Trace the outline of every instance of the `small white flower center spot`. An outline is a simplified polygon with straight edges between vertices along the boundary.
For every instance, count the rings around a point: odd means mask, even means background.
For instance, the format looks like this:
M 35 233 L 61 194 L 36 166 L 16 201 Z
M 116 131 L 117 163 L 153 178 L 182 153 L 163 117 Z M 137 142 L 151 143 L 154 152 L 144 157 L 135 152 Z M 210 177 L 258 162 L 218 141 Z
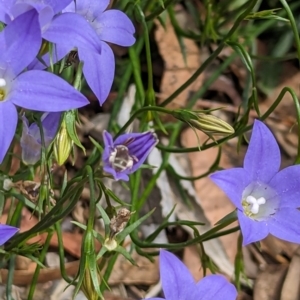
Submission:
M 4 78 L 0 78 L 0 88 L 3 87 L 7 86 L 6 85 L 6 80 Z
M 266 203 L 266 199 L 263 197 L 261 197 L 257 199 L 254 197 L 250 195 L 248 196 L 247 197 L 245 201 L 250 205 L 249 209 L 252 214 L 256 214 L 260 211 L 259 210 L 260 205 L 262 205 Z

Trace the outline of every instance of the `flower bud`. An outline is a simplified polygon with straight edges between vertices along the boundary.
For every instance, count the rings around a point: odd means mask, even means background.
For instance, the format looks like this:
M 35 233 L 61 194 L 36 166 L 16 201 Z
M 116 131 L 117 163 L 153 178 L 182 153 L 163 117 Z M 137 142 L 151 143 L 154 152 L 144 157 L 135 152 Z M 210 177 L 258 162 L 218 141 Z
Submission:
M 176 110 L 172 112 L 173 116 L 178 119 L 203 132 L 209 136 L 215 135 L 219 135 L 226 136 L 234 133 L 234 128 L 226 122 L 219 118 L 213 115 L 203 113 L 184 110 Z
M 87 265 L 84 271 L 84 275 L 81 287 L 82 292 L 84 293 L 87 298 L 87 299 L 94 300 L 98 300 L 99 298 L 99 296 L 94 287 L 93 282 L 91 276 L 90 267 L 88 266 Z M 100 276 L 98 273 L 98 281 L 100 281 Z M 92 266 L 95 267 L 97 266 Z
M 61 127 L 56 137 L 53 150 L 54 150 L 54 155 L 57 162 L 60 166 L 64 164 L 64 163 L 68 158 L 72 149 L 73 145 L 73 141 L 69 135 L 67 131 L 66 125 L 64 120 L 62 121 Z
M 41 155 L 42 141 L 40 132 L 40 128 L 38 127 L 37 123 L 32 123 L 29 127 L 29 123 L 24 114 L 22 117 L 23 124 L 23 128 L 20 143 L 22 150 L 22 160 L 25 164 L 29 165 L 33 165 L 40 159 Z M 42 115 L 41 119 L 41 123 L 43 131 L 44 141 L 46 149 L 50 144 L 54 138 L 58 128 L 60 120 L 61 113 L 46 113 Z

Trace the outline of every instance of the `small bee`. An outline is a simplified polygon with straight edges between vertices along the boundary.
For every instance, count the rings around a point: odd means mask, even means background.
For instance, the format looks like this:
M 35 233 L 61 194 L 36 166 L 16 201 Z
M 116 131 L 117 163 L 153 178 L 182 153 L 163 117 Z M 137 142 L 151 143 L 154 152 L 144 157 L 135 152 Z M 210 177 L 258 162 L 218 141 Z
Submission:
M 131 155 L 130 156 L 129 150 L 127 146 L 135 140 L 131 138 L 124 142 L 126 143 L 121 145 L 117 145 L 111 153 L 109 159 L 109 161 L 113 168 L 118 172 L 124 171 L 132 168 L 134 162 L 138 162 L 138 160 L 135 156 Z

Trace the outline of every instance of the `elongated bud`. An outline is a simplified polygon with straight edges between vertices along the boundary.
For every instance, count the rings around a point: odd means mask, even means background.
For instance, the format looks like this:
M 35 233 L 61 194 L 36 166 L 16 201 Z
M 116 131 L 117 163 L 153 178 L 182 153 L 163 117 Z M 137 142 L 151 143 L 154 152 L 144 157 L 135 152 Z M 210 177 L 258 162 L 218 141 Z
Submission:
M 54 150 L 54 155 L 56 160 L 59 165 L 63 165 L 66 160 L 67 160 L 71 152 L 73 146 L 73 142 L 68 133 L 66 127 L 65 121 L 63 120 L 61 127 L 56 137 L 53 150 Z
M 214 134 L 227 136 L 234 133 L 234 131 L 233 127 L 226 122 L 219 118 L 212 115 L 205 114 L 199 113 L 201 114 L 197 114 L 198 118 L 198 120 L 190 120 L 190 123 L 196 128 L 200 130 L 209 135 L 214 135 Z
M 219 118 L 213 115 L 202 113 L 184 110 L 175 110 L 172 114 L 174 117 L 205 133 L 209 136 L 215 135 L 219 135 L 226 136 L 234 133 L 233 127 L 226 122 Z
M 85 234 L 84 240 L 83 259 L 85 260 L 84 269 L 84 274 L 81 286 L 80 288 L 88 299 L 93 300 L 103 299 L 99 287 L 101 279 L 100 271 L 97 264 L 95 251 L 94 246 L 94 237 L 92 232 L 88 231 Z M 97 286 L 94 284 L 97 283 Z

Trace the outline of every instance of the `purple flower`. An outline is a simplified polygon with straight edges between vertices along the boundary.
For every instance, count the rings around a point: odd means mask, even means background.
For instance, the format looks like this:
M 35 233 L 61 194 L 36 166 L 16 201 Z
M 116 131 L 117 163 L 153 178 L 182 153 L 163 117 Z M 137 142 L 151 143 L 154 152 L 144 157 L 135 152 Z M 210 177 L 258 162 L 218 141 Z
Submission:
M 0 225 L 0 246 L 1 246 L 9 240 L 14 235 L 19 231 L 19 228 L 14 227 L 12 226 L 1 224 Z
M 22 116 L 23 125 L 23 129 L 21 138 L 20 142 L 22 150 L 22 160 L 25 164 L 30 165 L 34 165 L 40 158 L 41 154 L 42 142 L 41 137 L 40 130 L 37 124 L 33 123 L 29 126 L 28 119 L 24 116 Z M 41 123 L 43 130 L 44 140 L 46 149 L 48 147 L 54 138 L 57 132 L 60 120 L 61 115 L 60 111 L 55 113 L 46 113 L 42 115 L 41 119 Z
M 38 15 L 35 10 L 31 10 L 16 18 L 10 23 L 6 27 L 0 34 L 0 123 L 0 163 L 2 162 L 14 136 L 18 120 L 17 106 L 33 110 L 48 112 L 55 112 L 78 108 L 88 104 L 88 100 L 80 93 L 65 81 L 53 74 L 43 71 L 34 70 L 21 73 L 35 57 L 41 45 L 41 38 L 40 29 L 38 25 Z
M 84 61 L 83 71 L 86 81 L 99 100 L 101 105 L 104 103 L 110 91 L 114 77 L 115 63 L 113 52 L 106 42 L 107 42 L 127 47 L 133 45 L 135 41 L 133 34 L 135 33 L 135 29 L 130 19 L 121 11 L 113 9 L 105 10 L 109 4 L 110 0 L 103 0 L 99 1 L 91 0 L 76 0 L 76 5 L 74 1 L 63 11 L 75 12 L 80 15 L 83 16 L 88 23 L 93 28 L 97 35 L 101 45 L 101 51 L 94 52 L 89 50 L 85 51 L 78 47 L 78 52 L 80 60 Z M 61 17 L 62 26 L 64 26 L 63 15 Z
M 113 176 L 115 180 L 120 180 L 128 181 L 129 179 L 128 175 L 136 171 L 143 163 L 146 159 L 149 154 L 158 142 L 156 135 L 152 132 L 124 134 L 120 136 L 114 141 L 111 135 L 106 131 L 104 131 L 103 136 L 105 147 L 102 157 L 104 167 L 103 168 L 105 172 L 109 173 Z
M 214 173 L 210 177 L 226 194 L 236 207 L 244 245 L 261 240 L 266 237 L 269 233 L 281 239 L 296 243 L 300 243 L 300 213 L 298 209 L 300 206 L 300 165 L 291 166 L 279 171 L 281 160 L 280 150 L 274 137 L 268 128 L 261 121 L 255 120 L 251 138 L 245 158 L 243 168 L 235 168 Z
M 164 250 L 160 250 L 160 275 L 163 289 L 166 300 L 219 300 L 235 300 L 237 296 L 237 292 L 234 286 L 230 283 L 221 275 L 211 275 L 207 276 L 200 281 L 196 283 L 193 277 L 185 265 L 173 254 Z M 161 300 L 164 298 L 149 298 L 149 300 Z
M 68 0 L 23 0 L 21 4 L 16 0 L 8 0 L 7 2 L 0 4 L 0 21 L 7 23 L 20 14 L 33 8 L 39 12 L 39 22 L 43 39 L 56 44 L 56 48 L 53 52 L 53 61 L 56 62 L 62 58 L 69 52 L 75 48 L 78 50 L 79 59 L 84 62 L 83 71 L 86 81 L 99 100 L 101 105 L 104 103 L 110 91 L 114 76 L 115 64 L 114 55 L 110 47 L 106 42 L 113 43 L 122 46 L 131 46 L 135 41 L 134 35 L 135 29 L 129 18 L 122 12 L 118 10 L 105 10 L 109 4 L 109 0 L 103 0 L 99 1 L 91 0 L 78 0 L 74 1 Z M 31 69 L 42 69 L 46 67 L 37 60 L 35 60 L 30 66 Z M 47 66 L 50 64 L 50 56 L 47 54 L 42 57 Z M 60 10 L 64 10 L 62 14 L 56 15 Z

